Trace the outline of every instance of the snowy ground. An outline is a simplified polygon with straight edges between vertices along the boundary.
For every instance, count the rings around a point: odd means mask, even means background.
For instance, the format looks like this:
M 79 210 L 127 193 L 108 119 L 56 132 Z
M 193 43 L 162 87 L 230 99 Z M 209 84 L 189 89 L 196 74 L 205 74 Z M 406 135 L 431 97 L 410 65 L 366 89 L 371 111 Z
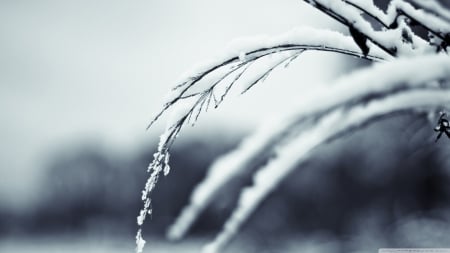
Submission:
M 116 238 L 101 239 L 91 238 L 66 238 L 47 237 L 43 238 L 4 238 L 0 239 L 0 253 L 28 253 L 30 252 L 37 253 L 103 253 L 134 252 L 134 242 L 132 238 L 127 239 L 123 238 L 116 239 Z M 160 240 L 149 240 L 147 243 L 148 246 L 144 252 L 162 253 L 171 252 L 184 252 L 182 253 L 198 252 L 204 242 L 200 240 L 190 240 L 175 244 L 171 244 L 166 241 Z

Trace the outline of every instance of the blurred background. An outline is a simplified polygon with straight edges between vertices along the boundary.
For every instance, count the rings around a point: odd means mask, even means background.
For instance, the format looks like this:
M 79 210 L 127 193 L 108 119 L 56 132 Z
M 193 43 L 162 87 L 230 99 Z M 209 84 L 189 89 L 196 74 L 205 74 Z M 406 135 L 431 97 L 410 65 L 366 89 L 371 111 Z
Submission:
M 268 0 L 226 1 L 193 0 L 189 1 L 56 1 L 0 0 L 0 252 L 133 252 L 136 218 L 141 206 L 141 192 L 147 176 L 146 170 L 164 126 L 164 118 L 148 131 L 144 130 L 151 118 L 161 107 L 164 97 L 180 75 L 196 64 L 219 54 L 233 38 L 263 34 L 276 35 L 302 25 L 347 31 L 300 0 L 272 1 Z M 271 195 L 249 221 L 227 252 L 375 252 L 382 247 L 450 247 L 450 141 L 444 138 L 434 144 L 433 124 L 426 119 L 402 116 L 380 122 L 320 149 Z M 333 79 L 367 63 L 359 60 L 325 53 L 305 52 L 289 68 L 276 70 L 266 81 L 242 96 L 231 97 L 219 108 L 201 116 L 195 127 L 185 129 L 173 148 L 170 175 L 160 180 L 154 193 L 152 219 L 145 224 L 144 235 L 148 242 L 144 252 L 198 252 L 204 243 L 213 238 L 235 205 L 239 188 L 251 182 L 250 174 L 231 182 L 196 224 L 187 240 L 174 244 L 164 240 L 165 231 L 185 204 L 192 189 L 199 182 L 214 159 L 232 149 L 260 124 L 284 112 L 315 89 L 332 83 Z

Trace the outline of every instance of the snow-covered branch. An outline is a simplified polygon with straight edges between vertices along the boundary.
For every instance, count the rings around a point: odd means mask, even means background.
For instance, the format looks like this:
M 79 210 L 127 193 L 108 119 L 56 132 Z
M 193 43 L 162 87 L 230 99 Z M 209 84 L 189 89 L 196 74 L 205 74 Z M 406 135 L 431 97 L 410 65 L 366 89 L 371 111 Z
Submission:
M 256 76 L 243 85 L 242 91 L 245 92 L 259 82 L 263 80 L 277 67 L 288 64 L 306 50 L 329 51 L 349 55 L 374 61 L 381 61 L 390 57 L 381 51 L 375 51 L 367 56 L 361 53 L 350 37 L 342 35 L 338 32 L 308 28 L 299 28 L 274 38 L 264 37 L 257 37 L 237 40 L 231 44 L 226 54 L 200 66 L 194 70 L 177 85 L 170 93 L 162 110 L 158 113 L 149 126 L 154 122 L 165 112 L 173 107 L 175 111 L 168 123 L 165 132 L 161 135 L 157 151 L 152 162 L 148 167 L 149 177 L 142 195 L 144 206 L 138 218 L 138 225 L 142 226 L 146 217 L 151 211 L 151 203 L 150 194 L 163 170 L 165 175 L 170 171 L 169 160 L 169 150 L 183 126 L 196 121 L 203 110 L 207 110 L 212 103 L 215 107 L 219 106 L 227 94 L 246 73 L 254 62 L 271 55 L 276 56 L 271 58 L 265 69 L 256 69 Z M 207 78 L 209 82 L 206 87 L 198 89 L 199 83 Z
M 351 29 L 355 30 L 359 36 L 353 36 L 356 42 L 360 41 L 363 46 L 366 44 L 366 39 L 386 52 L 394 56 L 417 54 L 422 54 L 430 51 L 432 47 L 426 41 L 415 34 L 410 27 L 410 22 L 420 25 L 437 37 L 445 41 L 447 46 L 450 42 L 450 23 L 446 20 L 440 17 L 415 8 L 411 4 L 401 0 L 395 0 L 391 1 L 386 13 L 381 10 L 370 1 L 340 0 L 335 1 L 319 0 L 304 0 Z M 363 13 L 371 17 L 379 23 L 384 29 L 380 31 L 375 30 L 367 19 L 363 18 Z M 409 21 L 402 19 L 401 17 L 409 18 Z
M 400 112 L 420 112 L 450 106 L 450 61 L 446 49 L 450 42 L 450 24 L 448 11 L 439 9 L 439 4 L 434 0 L 419 1 L 413 0 L 415 6 L 403 0 L 392 0 L 385 13 L 369 1 L 341 0 L 303 0 L 348 27 L 351 37 L 337 32 L 303 27 L 275 37 L 261 36 L 237 40 L 222 54 L 188 72 L 169 93 L 162 108 L 150 123 L 149 127 L 165 113 L 171 111 L 165 132 L 160 136 L 158 148 L 148 168 L 150 174 L 142 194 L 143 207 L 137 219 L 139 229 L 136 238 L 137 252 L 141 252 L 144 244 L 141 228 L 147 215 L 151 214 L 151 195 L 160 174 L 169 174 L 169 150 L 180 132 L 185 125 L 195 123 L 201 113 L 211 107 L 219 106 L 232 89 L 238 89 L 243 93 L 263 81 L 275 69 L 289 64 L 307 50 L 332 52 L 370 60 L 376 63 L 372 66 L 343 77 L 330 86 L 313 94 L 296 107 L 293 113 L 267 124 L 247 139 L 235 150 L 217 160 L 211 167 L 205 180 L 197 186 L 192 195 L 189 204 L 168 231 L 168 238 L 177 239 L 182 237 L 224 185 L 239 174 L 265 164 L 254 176 L 254 185 L 243 191 L 236 209 L 215 241 L 204 250 L 214 252 L 228 242 L 247 218 L 259 204 L 298 164 L 308 158 L 311 151 L 320 145 L 347 134 L 383 117 L 392 116 Z M 431 35 L 428 39 L 416 35 L 412 25 L 420 25 Z M 371 22 L 379 24 L 380 30 L 373 28 Z M 426 11 L 417 9 L 413 6 L 423 7 Z
M 149 127 L 168 109 L 178 101 L 182 99 L 212 92 L 215 87 L 223 83 L 227 77 L 241 70 L 245 72 L 245 67 L 254 62 L 264 57 L 285 52 L 291 53 L 292 59 L 305 50 L 328 51 L 363 58 L 374 61 L 380 61 L 392 58 L 387 54 L 380 50 L 375 50 L 368 55 L 364 55 L 350 37 L 334 31 L 305 27 L 301 27 L 275 37 L 259 36 L 238 39 L 231 43 L 226 52 L 219 56 L 200 65 L 189 71 L 181 77 L 178 85 L 174 87 L 167 97 L 163 108 L 150 123 Z M 190 92 L 195 89 L 196 84 L 214 74 L 219 75 L 214 81 L 210 82 L 209 86 L 198 92 Z M 221 103 L 220 98 L 214 102 Z
M 399 15 L 404 15 L 410 19 L 418 25 L 420 25 L 430 32 L 434 34 L 442 39 L 446 39 L 445 37 L 449 36 L 450 30 L 450 22 L 440 17 L 422 10 L 418 10 L 412 5 L 402 0 L 393 0 L 389 6 L 387 11 L 388 13 L 387 17 L 390 17 L 391 20 L 386 20 L 391 24 L 395 22 Z
M 445 21 L 450 22 L 450 11 L 449 11 L 440 3 L 436 0 L 411 0 L 415 5 L 422 9 L 426 10 L 431 13 L 432 13 L 441 18 L 447 20 Z
M 248 138 L 237 148 L 216 161 L 211 167 L 206 178 L 193 192 L 190 203 L 182 212 L 175 223 L 171 227 L 168 232 L 168 237 L 172 239 L 178 239 L 182 237 L 200 214 L 214 198 L 216 194 L 227 182 L 247 169 L 251 169 L 255 165 L 260 164 L 262 159 L 267 159 L 273 149 L 286 141 L 286 137 L 292 137 L 289 133 L 300 127 L 305 127 L 303 123 L 314 121 L 333 111 L 350 108 L 356 104 L 366 103 L 370 99 L 384 97 L 390 94 L 397 93 L 410 89 L 435 88 L 440 85 L 434 81 L 439 80 L 448 80 L 450 76 L 450 58 L 443 56 L 428 56 L 414 59 L 401 59 L 373 66 L 340 79 L 330 88 L 324 88 L 311 95 L 311 99 L 303 101 L 297 108 L 299 108 L 295 114 L 265 123 L 261 128 Z M 430 71 L 421 71 L 424 66 L 430 66 Z M 321 97 L 321 103 L 316 102 L 317 97 Z M 385 73 L 393 73 L 389 75 Z
M 351 108 L 336 110 L 320 118 L 316 125 L 310 129 L 303 132 L 298 137 L 276 149 L 276 156 L 266 165 L 255 174 L 253 186 L 245 188 L 241 193 L 237 207 L 225 224 L 223 229 L 213 242 L 204 248 L 204 253 L 213 253 L 217 252 L 228 243 L 251 214 L 272 190 L 300 163 L 306 160 L 315 148 L 329 141 L 346 135 L 381 118 L 392 116 L 399 114 L 414 113 L 426 113 L 434 108 L 444 106 L 450 109 L 450 91 L 430 90 L 415 90 L 403 92 L 373 101 L 367 104 L 360 104 Z

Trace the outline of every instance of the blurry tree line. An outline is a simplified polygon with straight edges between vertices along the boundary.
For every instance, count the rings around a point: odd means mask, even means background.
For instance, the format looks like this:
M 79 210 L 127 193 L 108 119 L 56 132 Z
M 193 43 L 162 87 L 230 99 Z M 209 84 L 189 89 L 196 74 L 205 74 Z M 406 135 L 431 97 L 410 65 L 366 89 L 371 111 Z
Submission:
M 426 120 L 404 116 L 382 121 L 341 140 L 324 145 L 302 168 L 297 170 L 267 199 L 262 207 L 250 220 L 242 233 L 263 238 L 301 235 L 324 231 L 343 240 L 360 229 L 360 222 L 375 219 L 377 228 L 387 231 L 404 217 L 429 217 L 450 222 L 450 183 L 449 152 L 450 142 L 445 139 L 435 144 L 431 123 Z M 4 235 L 11 233 L 37 234 L 48 233 L 112 233 L 133 235 L 136 228 L 135 212 L 140 208 L 140 190 L 146 179 L 145 168 L 153 151 L 145 147 L 133 157 L 122 157 L 104 150 L 99 150 L 96 145 L 82 145 L 55 153 L 53 161 L 46 171 L 45 182 L 41 182 L 45 191 L 37 206 L 19 213 L 6 213 L 1 209 L 0 232 Z M 227 135 L 222 132 L 214 134 L 215 141 L 207 138 L 189 138 L 174 145 L 172 166 L 176 168 L 168 177 L 162 178 L 158 190 L 153 193 L 153 204 L 159 207 L 154 210 L 151 221 L 146 224 L 147 231 L 154 236 L 162 236 L 166 228 L 173 222 L 179 211 L 188 200 L 189 195 L 196 183 L 204 177 L 207 168 L 214 158 L 236 146 L 242 135 Z M 228 184 L 193 228 L 194 235 L 203 235 L 220 230 L 221 225 L 236 204 L 239 189 L 251 183 L 251 172 Z

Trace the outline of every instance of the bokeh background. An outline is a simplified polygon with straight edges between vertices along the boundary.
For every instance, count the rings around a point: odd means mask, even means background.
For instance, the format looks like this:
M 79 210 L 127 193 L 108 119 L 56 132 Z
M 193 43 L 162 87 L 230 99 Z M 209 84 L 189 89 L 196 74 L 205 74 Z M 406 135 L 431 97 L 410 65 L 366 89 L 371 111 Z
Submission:
M 226 1 L 193 0 L 189 1 L 110 1 L 3 0 L 0 6 L 0 252 L 133 252 L 136 218 L 141 207 L 140 194 L 146 179 L 146 169 L 164 125 L 164 118 L 148 131 L 144 130 L 151 118 L 161 107 L 164 97 L 180 75 L 197 63 L 219 54 L 233 38 L 263 34 L 276 35 L 302 25 L 347 31 L 300 0 L 272 1 L 268 0 Z M 380 122 L 321 148 L 266 200 L 227 251 L 232 252 L 373 252 L 382 247 L 450 247 L 450 141 L 444 138 L 434 144 L 433 123 L 427 119 L 401 116 Z M 146 252 L 196 252 L 219 231 L 223 222 L 235 205 L 239 189 L 251 182 L 251 175 L 245 175 L 229 184 L 196 224 L 188 238 L 177 244 L 166 242 L 164 232 L 187 201 L 190 192 L 214 159 L 234 147 L 260 124 L 290 110 L 294 104 L 319 87 L 331 85 L 334 78 L 366 64 L 361 60 L 314 52 L 306 52 L 288 68 L 276 70 L 267 80 L 243 96 L 231 97 L 219 108 L 201 116 L 195 128 L 185 128 L 173 149 L 170 175 L 161 179 L 154 193 L 154 216 L 145 224 L 144 234 L 147 240 Z

